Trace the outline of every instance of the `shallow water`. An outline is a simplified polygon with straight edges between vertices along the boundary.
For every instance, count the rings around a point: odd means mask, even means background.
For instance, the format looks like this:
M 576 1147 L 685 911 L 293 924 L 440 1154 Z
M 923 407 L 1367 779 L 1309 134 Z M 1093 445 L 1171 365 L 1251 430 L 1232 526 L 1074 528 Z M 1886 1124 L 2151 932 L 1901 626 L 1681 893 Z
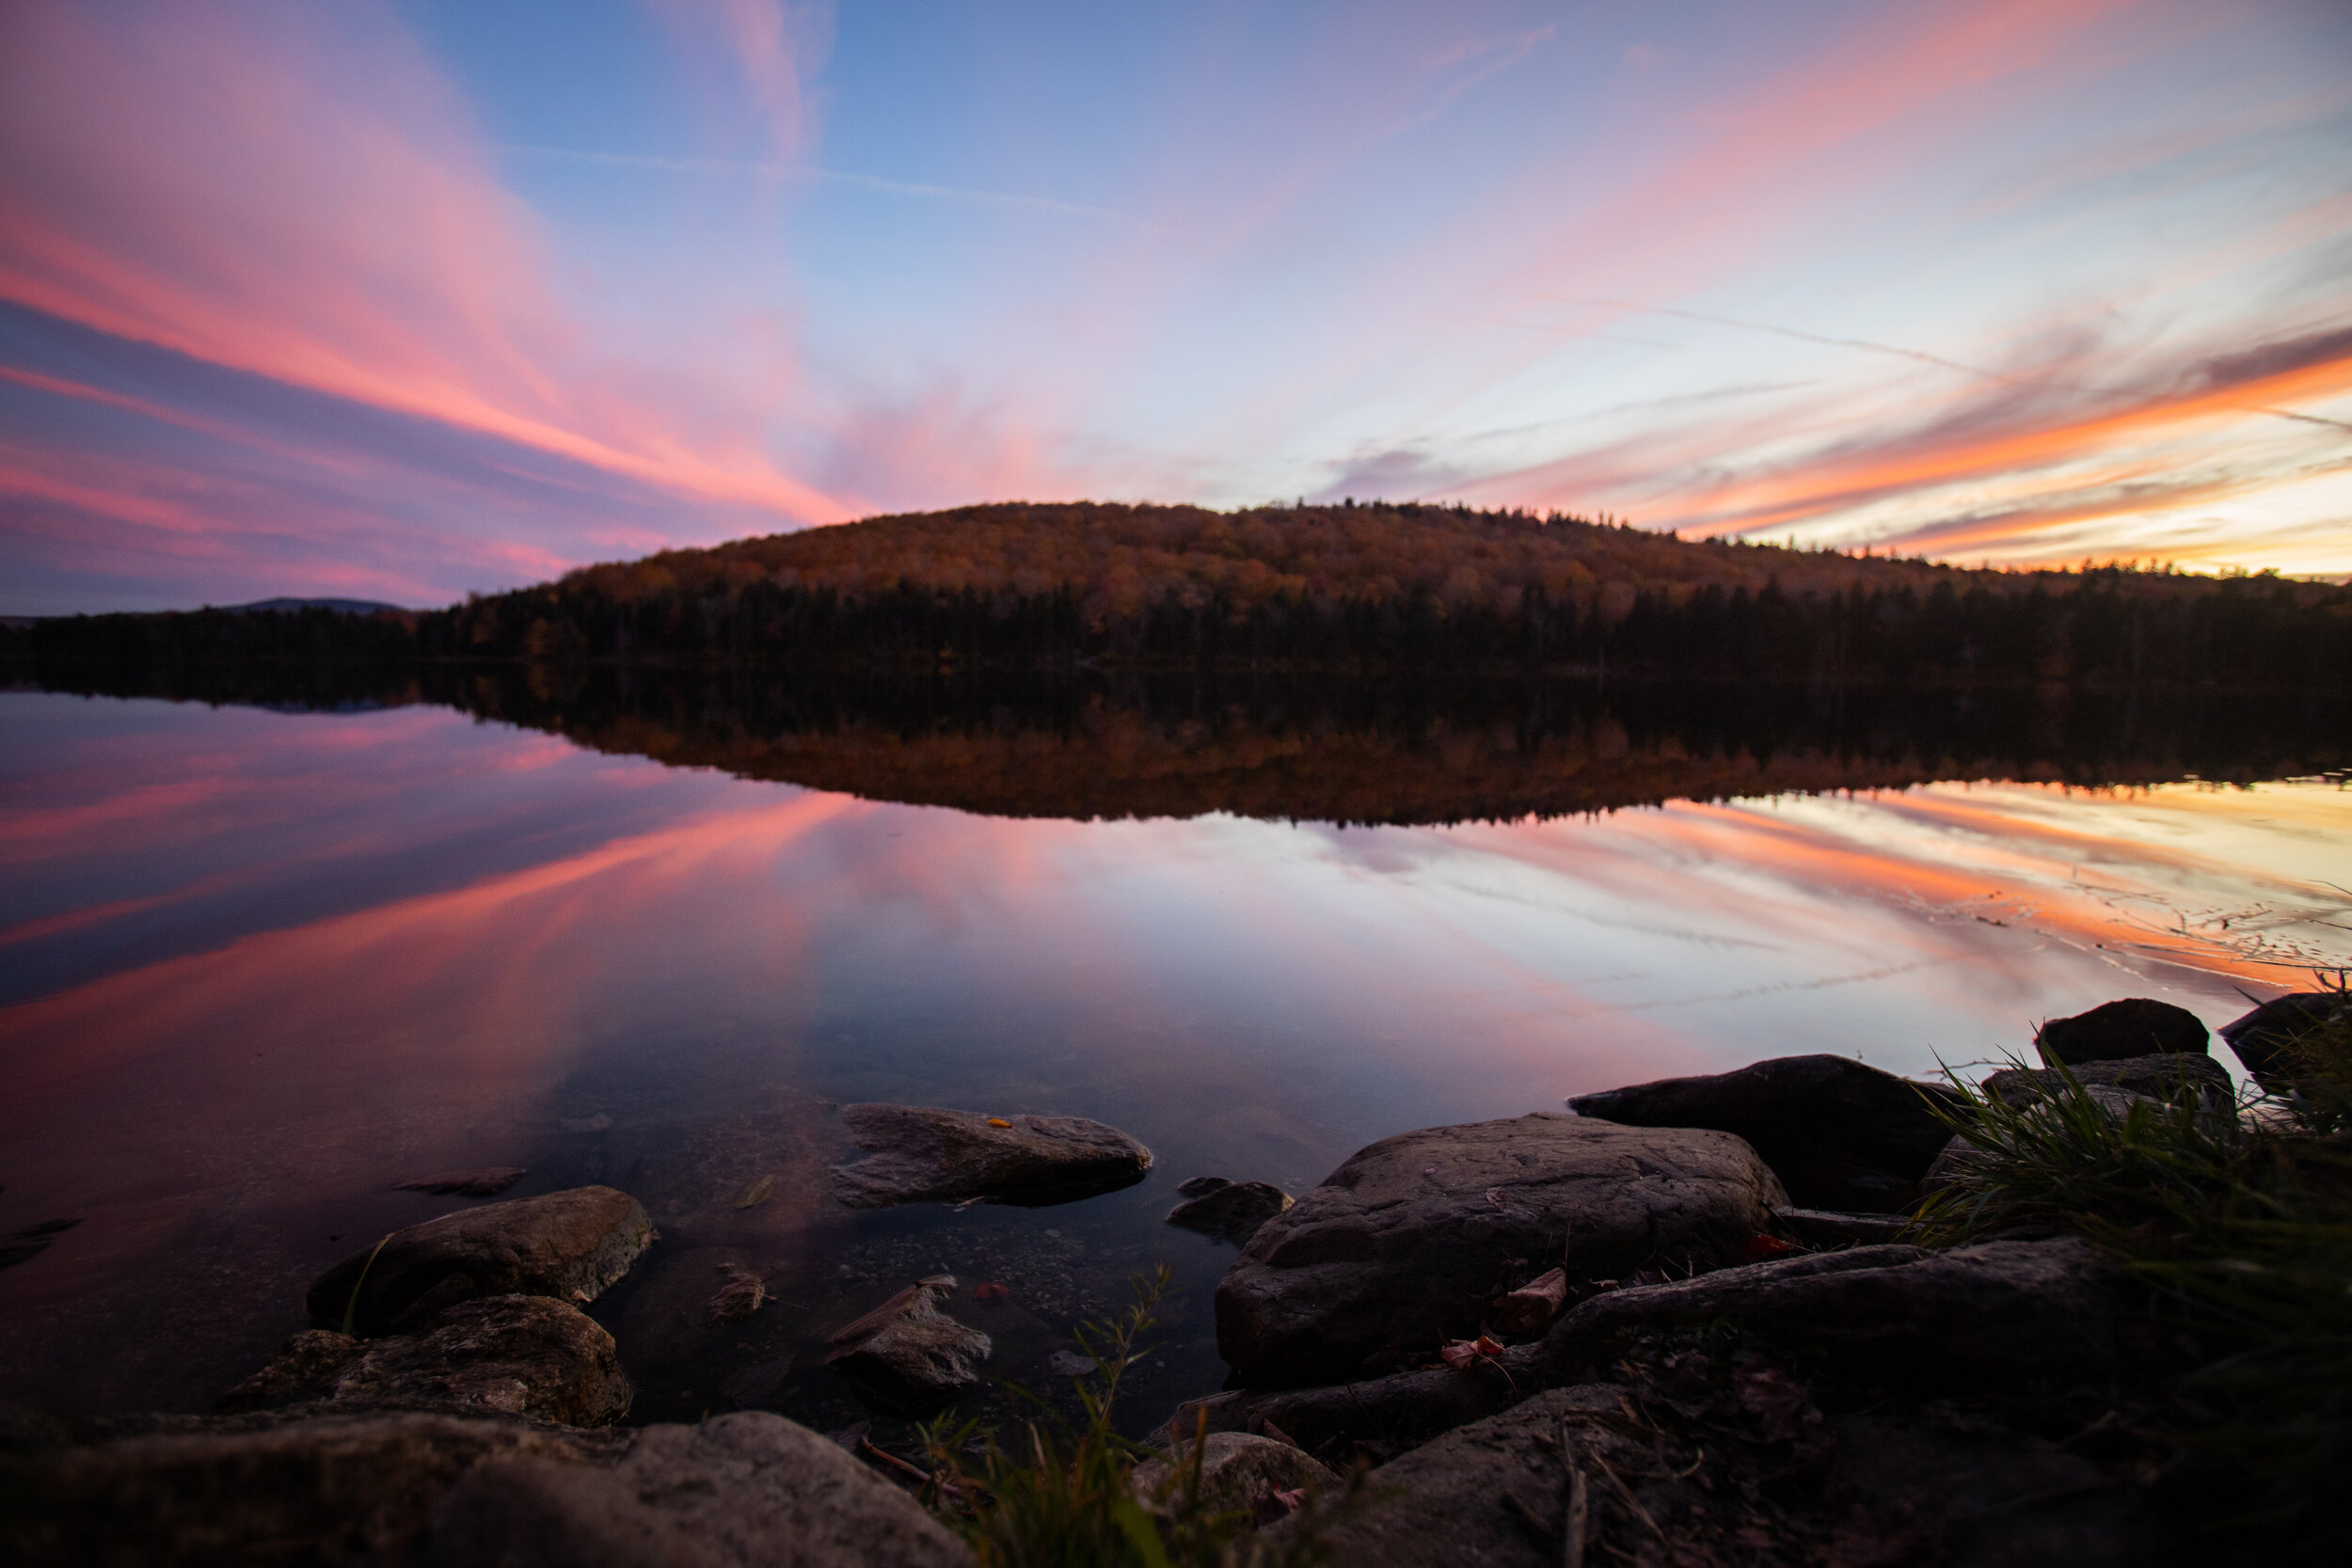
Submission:
M 652 1208 L 664 1241 L 596 1310 L 618 1337 L 646 1419 L 758 1405 L 837 1428 L 860 1412 L 820 1365 L 822 1337 L 914 1276 L 946 1269 L 965 1282 L 960 1315 L 998 1338 L 992 1374 L 1041 1384 L 1073 1321 L 1115 1307 L 1133 1275 L 1166 1260 L 1180 1292 L 1130 1405 L 1146 1418 L 1218 1383 L 1208 1304 L 1232 1248 L 1161 1225 L 1179 1180 L 1208 1173 L 1305 1189 L 1361 1144 L 1417 1126 L 1558 1108 L 1564 1095 L 1796 1052 L 1838 1051 L 1907 1074 L 1972 1069 L 2026 1047 L 2035 1022 L 2126 993 L 2165 997 L 2218 1024 L 2352 952 L 2352 797 L 2340 777 L 2090 790 L 2045 783 L 1946 782 L 1846 794 L 1685 800 L 1572 817 L 1369 828 L 1223 815 L 1114 820 L 994 816 L 677 767 L 435 706 L 306 713 L 0 692 L 0 1234 L 57 1217 L 82 1222 L 0 1275 L 0 1398 L 75 1411 L 205 1407 L 301 1323 L 307 1282 L 382 1233 L 466 1203 L 389 1189 L 452 1167 L 529 1166 L 513 1197 L 597 1180 L 627 1187 Z M 1095 1117 L 1142 1138 L 1158 1162 L 1141 1185 L 1060 1208 L 842 1212 L 826 1193 L 835 1103 L 865 1099 Z M 726 1259 L 762 1271 L 778 1300 L 745 1324 L 713 1328 L 702 1310 Z M 733 1200 L 763 1174 L 775 1194 L 747 1211 Z

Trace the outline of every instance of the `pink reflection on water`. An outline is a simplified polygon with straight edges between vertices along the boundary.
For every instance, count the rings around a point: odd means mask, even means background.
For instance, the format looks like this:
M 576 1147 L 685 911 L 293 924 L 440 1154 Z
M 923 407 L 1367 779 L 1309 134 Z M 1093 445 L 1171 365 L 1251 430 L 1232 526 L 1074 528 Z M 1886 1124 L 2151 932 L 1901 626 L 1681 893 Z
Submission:
M 547 1160 L 565 1120 L 633 1126 L 725 1116 L 747 1083 L 817 1094 L 1100 1115 L 1145 1139 L 1170 1180 L 1208 1171 L 1309 1185 L 1355 1147 L 1412 1126 L 1557 1107 L 1564 1094 L 1797 1052 L 1837 1051 L 1912 1073 L 2024 1049 L 2035 1022 L 2126 993 L 2169 996 L 2217 1022 L 2347 950 L 2352 794 L 2308 784 L 2087 795 L 2037 786 L 1941 785 L 1877 796 L 1675 805 L 1595 818 L 1436 829 L 1345 830 L 1226 817 L 1092 823 L 989 818 L 675 770 L 426 711 L 312 719 L 10 697 L 0 709 L 56 766 L 11 765 L 0 841 L 40 845 L 40 881 L 1 933 L 24 979 L 0 1013 L 0 1231 L 60 1214 L 87 1221 L 33 1262 L 0 1273 L 1 1396 L 43 1383 L 70 1342 L 94 1402 L 206 1401 L 297 1323 L 301 1285 L 361 1236 L 434 1212 L 387 1186 L 423 1170 Z M 155 1359 L 123 1348 L 164 1280 L 209 1267 L 222 1350 L 157 1396 Z

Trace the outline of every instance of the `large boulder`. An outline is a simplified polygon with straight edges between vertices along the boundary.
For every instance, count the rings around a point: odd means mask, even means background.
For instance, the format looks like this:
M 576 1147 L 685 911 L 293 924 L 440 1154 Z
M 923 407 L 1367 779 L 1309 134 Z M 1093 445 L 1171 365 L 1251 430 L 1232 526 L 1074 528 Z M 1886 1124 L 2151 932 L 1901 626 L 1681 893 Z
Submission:
M 627 1413 L 632 1395 L 610 1334 L 576 1307 L 545 1297 L 508 1295 L 462 1303 L 447 1309 L 421 1334 L 361 1341 L 326 1329 L 296 1334 L 276 1359 L 219 1402 L 223 1413 L 310 1402 L 371 1405 L 437 1404 L 473 1407 L 584 1428 L 612 1423 Z
M 1566 1103 L 1582 1117 L 1633 1126 L 1706 1128 L 1735 1133 L 1756 1148 L 1801 1207 L 1869 1212 L 1900 1212 L 1914 1200 L 1915 1184 L 1951 1134 L 1935 1111 L 1958 1106 L 1959 1096 L 1947 1086 L 1907 1080 L 1844 1056 L 1817 1054 L 1769 1059 L 1728 1073 L 1664 1080 L 1572 1098 Z
M 1742 1141 L 1723 1132 L 1632 1128 L 1549 1112 L 1511 1119 L 1428 1129 L 1391 1137 L 1357 1152 L 1319 1186 L 1258 1230 L 1221 1281 L 1215 1297 L 1218 1349 L 1246 1385 L 1274 1386 L 1348 1381 L 1434 1354 L 1445 1340 L 1477 1335 L 1501 1296 L 1563 1263 L 1571 1279 L 1628 1275 L 1646 1267 L 1686 1273 L 1736 1261 L 1785 1196 L 1774 1176 Z
M 2329 1024 L 2352 1019 L 2352 997 L 2342 991 L 2294 992 L 2275 998 L 2220 1028 L 2219 1034 L 2264 1089 L 2283 1095 L 2295 1087 L 2294 1046 L 2302 1037 Z
M 2154 999 L 2134 998 L 2109 1002 L 2081 1014 L 2045 1022 L 2037 1031 L 2035 1042 L 2045 1063 L 2069 1065 L 2174 1053 L 2206 1053 L 2210 1037 L 2201 1020 L 2185 1008 Z
M 1922 1392 L 1965 1392 L 2053 1381 L 2092 1382 L 2114 1375 L 2147 1348 L 2137 1342 L 2142 1316 L 2133 1309 L 2119 1272 L 2090 1243 L 2075 1238 L 1987 1242 L 1936 1253 L 1907 1245 L 1880 1245 L 1778 1259 L 1662 1285 L 1624 1289 L 1592 1297 L 1558 1322 L 1543 1343 L 1544 1380 L 1558 1384 L 1614 1360 L 1626 1335 L 1730 1322 L 1790 1357 L 1817 1356 L 1839 1377 Z
M 441 1568 L 948 1568 L 972 1561 L 966 1550 L 914 1502 L 823 1437 L 771 1414 L 740 1412 L 691 1427 L 656 1426 L 630 1433 L 579 1433 L 512 1419 L 406 1413 L 313 1417 L 278 1422 L 261 1416 L 201 1423 L 200 1429 L 0 1458 L 0 1560 L 103 1565 L 383 1564 L 429 1561 Z
M 457 1302 L 493 1295 L 529 1294 L 585 1305 L 620 1278 L 655 1238 L 652 1224 L 637 1200 L 611 1187 L 588 1186 L 524 1199 L 467 1209 L 392 1233 L 374 1248 L 356 1253 L 323 1275 L 307 1294 L 307 1308 L 316 1323 L 366 1336 L 414 1331 Z
M 866 1158 L 834 1167 L 837 1194 L 847 1206 L 866 1208 L 922 1201 L 982 1198 L 1004 1203 L 1048 1205 L 1118 1189 L 1140 1180 L 1152 1164 L 1152 1151 L 1122 1132 L 1089 1118 L 1036 1116 L 991 1117 L 972 1112 L 878 1103 L 844 1105 L 842 1122 Z
M 956 1321 L 939 1308 L 954 1295 L 958 1281 L 943 1275 L 916 1282 L 832 1336 L 827 1362 L 866 1403 L 886 1414 L 915 1418 L 939 1408 L 979 1379 L 979 1366 L 993 1351 L 990 1336 Z
M 2207 1105 L 2225 1103 L 2233 1097 L 2233 1085 L 2226 1069 L 2211 1055 L 2201 1053 L 2169 1053 L 2086 1062 L 2065 1069 L 2079 1084 L 2089 1087 L 2106 1087 L 2159 1100 L 2172 1100 L 2191 1090 Z M 1987 1096 L 2013 1107 L 2063 1093 L 2065 1077 L 2057 1068 L 2004 1069 L 1985 1077 L 1980 1089 Z

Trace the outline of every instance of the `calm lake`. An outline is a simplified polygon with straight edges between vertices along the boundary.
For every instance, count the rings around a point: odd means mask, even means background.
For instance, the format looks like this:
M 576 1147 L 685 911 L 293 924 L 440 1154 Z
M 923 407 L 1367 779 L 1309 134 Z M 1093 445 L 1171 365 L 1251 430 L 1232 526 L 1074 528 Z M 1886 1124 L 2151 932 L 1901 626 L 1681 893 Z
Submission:
M 663 1240 L 597 1307 L 640 1390 L 632 1420 L 762 1406 L 836 1429 L 862 1413 L 821 1365 L 824 1336 L 921 1274 L 962 1280 L 959 1316 L 996 1337 L 992 1375 L 1043 1386 L 1074 1322 L 1116 1307 L 1131 1276 L 1165 1260 L 1179 1291 L 1132 1406 L 1143 1420 L 1218 1384 L 1209 1298 L 1232 1249 L 1162 1224 L 1180 1180 L 1211 1174 L 1305 1190 L 1360 1145 L 1414 1127 L 1559 1108 L 1565 1095 L 1800 1052 L 1840 1052 L 1905 1074 L 1973 1069 L 2027 1046 L 2035 1022 L 2127 994 L 2164 997 L 2218 1025 L 2352 952 L 2352 806 L 2336 718 L 2278 704 L 1881 697 L 1852 709 L 1776 694 L 1485 696 L 1475 703 L 1075 689 L 1002 693 L 945 717 L 916 702 L 512 679 L 430 701 L 321 711 L 0 691 L 0 1235 L 78 1220 L 0 1267 L 0 1398 L 72 1412 L 204 1408 L 303 1324 L 302 1292 L 317 1273 L 389 1231 L 469 1202 L 393 1190 L 421 1174 L 501 1164 L 530 1167 L 509 1196 L 609 1181 L 646 1202 Z M 832 1107 L 866 1100 L 1099 1117 L 1148 1143 L 1158 1161 L 1143 1184 L 1058 1208 L 841 1210 L 824 1174 L 844 1153 Z M 728 1260 L 760 1271 L 777 1299 L 747 1323 L 713 1327 L 704 1307 Z M 774 1195 L 739 1210 L 737 1196 L 767 1175 Z

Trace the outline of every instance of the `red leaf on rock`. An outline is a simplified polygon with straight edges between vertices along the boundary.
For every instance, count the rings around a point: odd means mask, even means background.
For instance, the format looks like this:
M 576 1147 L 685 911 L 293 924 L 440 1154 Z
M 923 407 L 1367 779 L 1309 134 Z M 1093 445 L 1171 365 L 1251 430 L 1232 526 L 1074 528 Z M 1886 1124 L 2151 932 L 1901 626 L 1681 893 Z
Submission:
M 1751 1237 L 1745 1246 L 1745 1255 L 1753 1261 L 1782 1256 L 1798 1250 L 1795 1244 L 1779 1237 L 1760 1233 Z
M 1009 1286 L 998 1283 L 983 1283 L 974 1287 L 973 1297 L 977 1300 L 989 1300 L 1008 1298 L 1011 1293 Z

